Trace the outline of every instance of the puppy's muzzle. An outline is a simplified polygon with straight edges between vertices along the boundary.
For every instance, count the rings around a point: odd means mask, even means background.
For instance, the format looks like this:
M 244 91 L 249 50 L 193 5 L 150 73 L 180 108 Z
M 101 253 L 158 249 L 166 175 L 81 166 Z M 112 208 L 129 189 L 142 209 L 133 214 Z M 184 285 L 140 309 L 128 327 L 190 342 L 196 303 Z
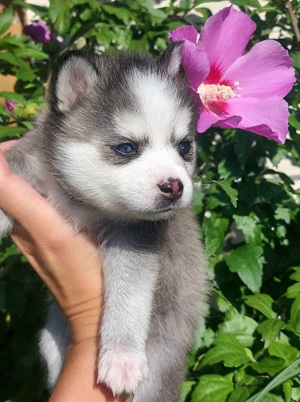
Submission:
M 158 184 L 158 186 L 164 198 L 169 199 L 171 201 L 179 200 L 178 199 L 182 197 L 184 187 L 183 184 L 180 179 L 169 178 L 168 181 L 161 183 L 163 184 Z

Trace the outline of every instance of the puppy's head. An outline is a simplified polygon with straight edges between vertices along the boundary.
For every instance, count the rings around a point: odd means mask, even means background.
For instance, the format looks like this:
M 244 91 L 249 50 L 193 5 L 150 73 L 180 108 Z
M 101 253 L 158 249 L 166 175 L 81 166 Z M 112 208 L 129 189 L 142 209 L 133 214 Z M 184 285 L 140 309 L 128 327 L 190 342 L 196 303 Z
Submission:
M 48 147 L 52 169 L 60 183 L 71 197 L 121 219 L 164 219 L 169 217 L 175 209 L 183 207 L 190 203 L 192 195 L 192 180 L 195 158 L 195 109 L 180 62 L 182 44 L 175 44 L 159 59 L 142 56 L 122 54 L 112 58 L 89 58 L 80 53 L 71 54 L 62 64 L 52 84 L 49 118 L 50 138 Z

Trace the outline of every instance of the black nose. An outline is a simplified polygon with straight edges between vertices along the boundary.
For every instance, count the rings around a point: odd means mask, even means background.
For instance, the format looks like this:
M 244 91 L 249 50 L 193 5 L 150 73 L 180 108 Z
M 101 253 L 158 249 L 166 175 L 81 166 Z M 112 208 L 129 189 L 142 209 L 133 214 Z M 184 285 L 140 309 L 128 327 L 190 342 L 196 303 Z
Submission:
M 169 178 L 168 181 L 165 182 L 161 184 L 157 184 L 163 194 L 164 197 L 169 199 L 173 201 L 178 199 L 181 198 L 183 191 L 183 187 L 184 189 L 183 183 L 178 179 Z

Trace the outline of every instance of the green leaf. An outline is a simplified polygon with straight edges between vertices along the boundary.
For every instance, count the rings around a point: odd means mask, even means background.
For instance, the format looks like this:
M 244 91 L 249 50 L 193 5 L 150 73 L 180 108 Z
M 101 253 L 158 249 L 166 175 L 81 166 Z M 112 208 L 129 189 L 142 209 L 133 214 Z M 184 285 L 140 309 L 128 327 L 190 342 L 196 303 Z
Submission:
M 294 347 L 282 341 L 278 340 L 277 341 L 272 343 L 269 347 L 268 350 L 271 356 L 275 356 L 280 358 L 284 360 L 286 362 L 286 366 L 292 363 L 299 357 L 299 353 L 297 349 Z
M 295 332 L 300 333 L 300 296 L 299 294 L 291 306 L 290 317 L 290 321 L 289 321 L 293 328 L 294 328 Z
M 200 213 L 203 209 L 203 199 L 205 194 L 204 193 L 201 189 L 196 189 L 193 194 L 193 199 L 192 201 L 193 205 L 193 209 L 196 214 L 200 214 Z
M 27 63 L 19 61 L 19 69 L 17 70 L 16 77 L 21 80 L 26 82 L 27 81 L 32 82 L 36 77 L 36 76 L 32 68 Z
M 271 376 L 273 376 L 280 372 L 284 367 L 286 367 L 284 359 L 276 357 L 270 356 L 269 356 L 256 363 L 253 363 L 251 366 L 254 370 L 261 374 L 266 373 L 270 375 Z
M 214 374 L 204 375 L 201 378 L 199 384 L 195 388 L 192 393 L 191 402 L 225 402 L 228 395 L 233 389 L 233 385 L 231 381 L 225 377 L 220 375 Z
M 285 402 L 291 402 L 292 392 L 291 382 L 290 380 L 286 382 L 283 385 L 283 390 L 285 398 Z
M 50 0 L 49 12 L 49 16 L 55 28 L 59 34 L 63 35 L 67 33 L 70 27 L 70 23 L 72 15 L 72 9 L 74 4 L 73 0 Z
M 14 127 L 0 126 L 0 138 L 9 137 L 14 137 L 19 136 L 28 130 L 22 127 Z
M 12 100 L 16 102 L 25 103 L 25 97 L 21 94 L 19 94 L 15 92 L 1 91 L 0 93 L 0 97 L 10 100 Z
M 23 48 L 25 49 L 20 49 L 15 51 L 15 54 L 16 56 L 24 59 L 28 58 L 32 58 L 38 61 L 47 60 L 49 59 L 49 55 L 42 51 L 36 50 L 37 49 Z
M 13 21 L 13 8 L 11 7 L 7 7 L 0 15 L 0 36 L 4 34 L 11 25 Z M 1 44 L 1 40 L 0 38 L 0 42 Z
M 245 240 L 246 243 L 260 244 L 261 242 L 261 226 L 263 226 L 259 224 L 259 219 L 256 215 L 252 214 L 250 214 L 247 216 L 233 215 L 234 220 L 235 218 L 236 225 L 238 229 L 242 230 Z
M 0 60 L 2 60 L 8 63 L 13 65 L 18 66 L 20 61 L 17 57 L 14 56 L 14 54 L 7 52 L 0 52 Z
M 247 5 L 250 6 L 257 8 L 255 9 L 260 9 L 261 7 L 261 6 L 258 0 L 247 0 Z M 232 0 L 232 3 L 238 6 L 243 6 L 245 5 L 245 1 L 243 0 Z
M 95 33 L 98 43 L 104 46 L 108 46 L 107 47 L 111 44 L 112 41 L 116 40 L 116 33 L 112 31 L 110 27 L 101 24 L 101 25 L 97 31 L 95 31 Z
M 281 207 L 277 207 L 276 211 L 275 212 L 275 219 L 278 220 L 282 220 L 289 224 L 291 220 L 291 210 L 288 208 Z
M 219 310 L 222 312 L 227 312 L 229 311 L 234 313 L 232 314 L 238 314 L 238 311 L 235 309 L 234 308 L 231 302 L 224 296 L 222 292 L 214 288 L 213 291 L 214 291 L 215 299 L 216 302 Z
M 288 120 L 290 125 L 297 130 L 300 130 L 300 122 L 295 115 L 291 113 Z
M 165 19 L 167 16 L 161 9 L 155 8 L 153 6 L 153 1 L 151 0 L 143 0 L 142 2 L 141 0 L 141 5 L 145 8 L 152 17 L 152 21 L 155 23 L 158 23 Z
M 288 401 L 284 401 L 281 396 L 280 396 L 273 394 L 269 393 L 265 395 L 260 401 L 261 402 L 286 402 Z
M 275 176 L 279 176 L 279 177 L 286 186 L 288 187 L 289 191 L 293 193 L 294 191 L 292 187 L 292 186 L 294 183 L 290 176 L 283 172 L 271 169 L 267 169 L 264 171 L 265 175 L 266 175 L 270 174 Z M 279 206 L 279 214 L 280 212 L 281 206 L 280 208 Z M 287 214 L 288 213 L 283 214 L 286 216 Z
M 268 347 L 271 343 L 275 341 L 275 340 L 279 335 L 280 330 L 284 327 L 284 322 L 280 320 L 271 318 L 266 320 L 259 324 L 257 328 L 257 332 L 261 334 L 262 337 L 265 341 L 265 347 Z
M 90 22 L 92 23 L 83 24 L 75 33 L 70 40 L 70 42 L 68 43 L 72 44 L 81 37 L 85 37 L 86 34 L 95 29 L 96 24 L 94 22 Z
M 191 391 L 193 387 L 196 383 L 195 381 L 184 381 L 181 386 L 179 401 L 177 402 L 185 402 L 188 395 Z
M 233 335 L 229 334 L 219 334 L 215 340 L 215 346 L 210 349 L 205 355 L 203 359 L 200 363 L 200 367 L 211 365 L 221 362 L 227 367 L 237 367 L 248 362 L 249 362 L 249 357 L 245 349 Z
M 135 52 L 145 52 L 149 51 L 149 43 L 148 34 L 145 34 L 137 40 L 132 40 L 130 43 L 130 49 L 134 51 Z
M 223 180 L 217 181 L 213 180 L 214 184 L 215 183 L 224 190 L 228 197 L 229 197 L 232 204 L 235 208 L 237 207 L 238 193 L 239 192 L 235 189 L 231 187 L 231 182 L 229 181 Z
M 251 307 L 252 307 L 259 311 L 263 314 L 268 318 L 276 318 L 276 313 L 272 310 L 272 305 L 274 301 L 270 295 L 266 294 L 257 294 L 255 295 L 251 295 L 246 297 L 245 299 L 245 303 Z
M 226 401 L 227 402 L 244 402 L 249 396 L 249 390 L 245 388 L 239 387 L 240 388 L 235 388 Z
M 295 272 L 294 273 L 290 275 L 290 279 L 292 279 L 292 280 L 300 282 L 300 267 L 294 267 L 292 268 Z
M 263 251 L 261 246 L 255 245 L 245 245 L 224 254 L 224 259 L 229 268 L 231 272 L 235 272 L 239 275 L 240 279 L 244 282 L 253 293 L 259 292 L 262 282 L 262 265 L 261 256 Z
M 205 237 L 205 247 L 207 255 L 210 256 L 218 254 L 223 251 L 224 243 L 224 230 L 216 224 L 212 216 L 209 218 L 204 218 L 203 224 L 202 227 L 203 233 Z
M 300 387 L 293 387 L 291 392 L 292 400 L 295 401 L 300 401 Z
M 15 35 L 16 36 L 13 36 L 9 33 L 2 37 L 0 39 L 0 48 L 7 48 L 7 45 L 12 45 L 12 46 L 24 48 L 24 43 L 20 37 Z
M 122 7 L 119 6 L 115 4 L 115 5 L 106 4 L 102 6 L 102 7 L 104 11 L 116 17 L 122 21 L 123 21 L 124 24 L 127 25 L 129 24 L 131 19 L 132 19 L 132 15 L 129 11 L 128 8 Z
M 272 376 L 276 374 L 283 369 L 288 366 L 294 363 L 297 358 L 299 357 L 299 353 L 297 349 L 280 340 L 278 340 L 272 343 L 271 343 L 268 349 L 270 356 L 264 359 L 258 363 L 254 363 L 252 366 L 257 372 L 262 373 L 266 372 Z
M 220 324 L 218 332 L 220 334 L 230 334 L 234 336 L 243 346 L 250 346 L 253 344 L 254 340 L 253 334 L 259 324 L 251 318 L 244 315 L 235 315 L 232 319 L 228 320 L 221 324 Z
M 286 295 L 286 297 L 291 298 L 297 298 L 297 297 L 300 293 L 300 282 L 298 282 L 294 284 L 287 288 Z

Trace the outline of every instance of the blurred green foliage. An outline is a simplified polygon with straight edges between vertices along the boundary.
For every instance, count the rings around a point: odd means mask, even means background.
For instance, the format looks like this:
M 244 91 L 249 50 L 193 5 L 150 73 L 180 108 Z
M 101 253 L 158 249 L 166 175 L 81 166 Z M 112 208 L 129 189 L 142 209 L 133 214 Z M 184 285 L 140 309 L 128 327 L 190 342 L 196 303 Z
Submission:
M 204 241 L 210 265 L 209 273 L 212 284 L 211 300 L 206 320 L 200 322 L 194 349 L 187 361 L 188 371 L 187 379 L 183 384 L 180 402 L 277 402 L 300 401 L 299 357 L 300 353 L 300 223 L 299 191 L 289 176 L 275 168 L 283 158 L 291 159 L 294 164 L 299 166 L 300 156 L 300 93 L 298 81 L 287 98 L 290 108 L 290 135 L 285 144 L 281 145 L 250 133 L 233 130 L 212 129 L 198 137 L 198 164 L 194 208 L 202 227 Z M 45 102 L 45 87 L 53 63 L 59 54 L 83 45 L 98 53 L 122 49 L 158 54 L 167 47 L 167 33 L 178 26 L 193 23 L 199 30 L 211 14 L 206 1 L 171 0 L 169 5 L 156 8 L 153 0 L 118 0 L 114 1 L 82 0 L 50 0 L 49 8 L 28 4 L 17 0 L 0 15 L 0 73 L 16 75 L 18 81 L 14 92 L 1 92 L 0 97 L 14 101 L 15 113 L 11 114 L 4 106 L 0 104 L 0 141 L 17 138 L 33 126 L 34 118 Z M 8 238 L 0 239 L 0 401 L 29 402 L 48 400 L 43 384 L 43 374 L 36 348 L 36 335 L 42 324 L 45 310 L 45 290 L 40 281 Z M 272 0 L 261 6 L 258 0 L 236 1 L 231 2 L 252 17 L 258 26 L 251 44 L 267 38 L 276 27 L 279 42 L 289 50 L 298 76 L 300 69 L 300 50 L 284 0 Z M 13 20 L 13 9 L 20 6 L 31 10 L 45 21 L 51 31 L 51 42 L 44 44 L 35 42 L 25 35 L 12 36 L 6 32 Z M 300 3 L 296 0 L 290 2 L 296 17 L 300 14 Z

